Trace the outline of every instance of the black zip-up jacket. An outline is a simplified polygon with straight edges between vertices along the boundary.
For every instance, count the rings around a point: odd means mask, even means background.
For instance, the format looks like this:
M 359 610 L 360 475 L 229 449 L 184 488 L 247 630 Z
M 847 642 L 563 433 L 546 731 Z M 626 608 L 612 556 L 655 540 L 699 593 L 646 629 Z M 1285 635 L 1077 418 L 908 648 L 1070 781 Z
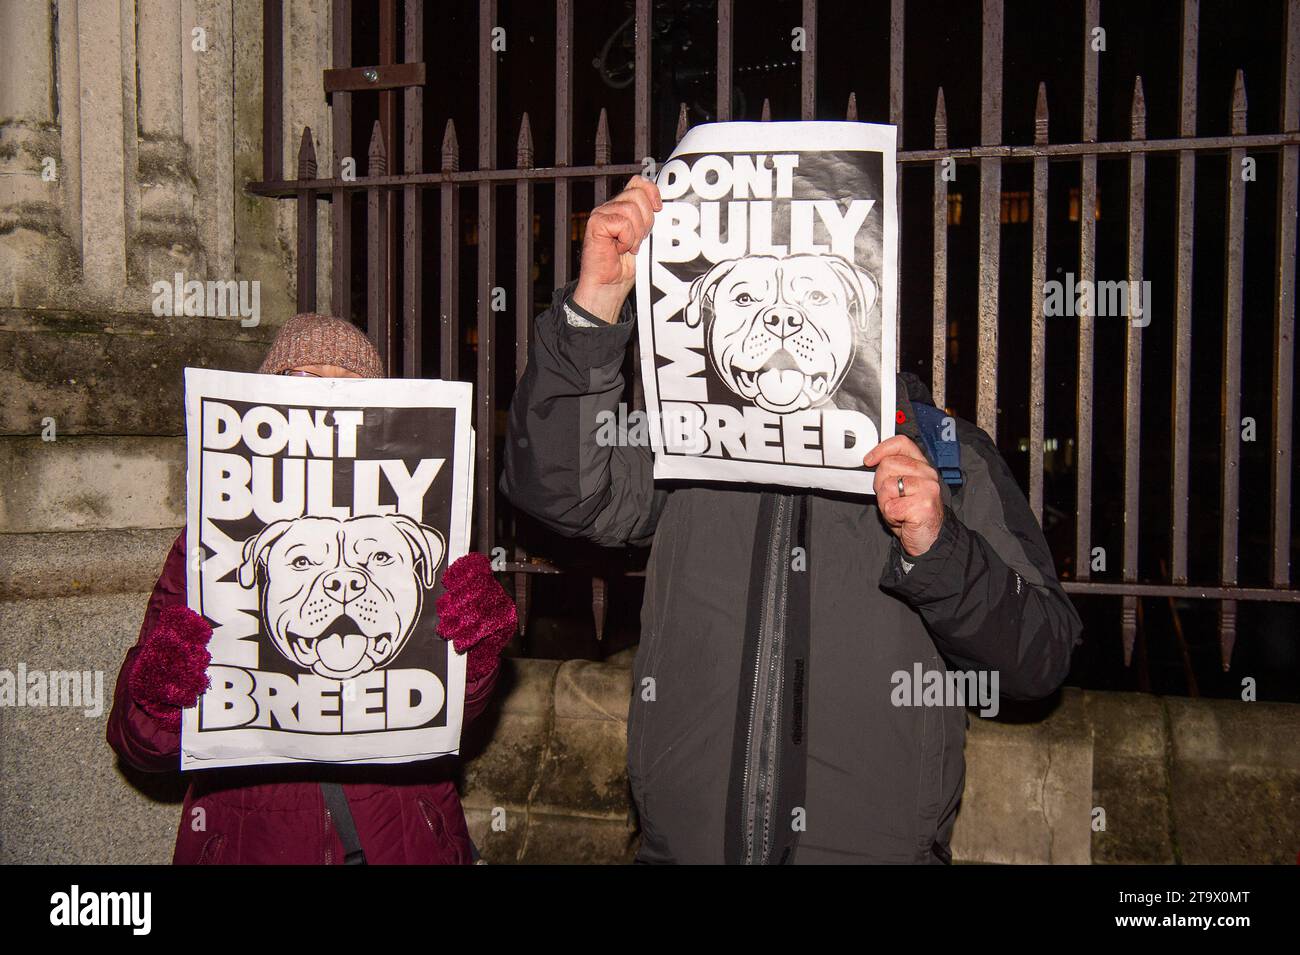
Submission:
M 908 559 L 877 513 L 875 498 L 744 485 L 654 484 L 651 448 L 599 440 L 602 425 L 617 408 L 624 386 L 620 368 L 635 325 L 630 299 L 616 324 L 577 328 L 564 318 L 571 283 L 535 321 L 529 363 L 513 399 L 501 487 L 514 504 L 563 534 L 613 546 L 651 543 L 628 729 L 628 770 L 643 832 L 639 861 L 701 863 L 948 862 L 948 847 L 964 777 L 963 746 L 967 715 L 963 706 L 899 705 L 899 673 L 996 670 L 1003 698 L 1037 698 L 1053 692 L 1064 679 L 1082 624 L 1060 586 L 1039 526 L 991 440 L 977 427 L 957 419 L 964 486 L 945 490 L 945 517 L 939 538 L 924 556 Z M 910 402 L 931 400 L 918 380 L 904 374 L 899 381 L 900 430 L 918 441 Z

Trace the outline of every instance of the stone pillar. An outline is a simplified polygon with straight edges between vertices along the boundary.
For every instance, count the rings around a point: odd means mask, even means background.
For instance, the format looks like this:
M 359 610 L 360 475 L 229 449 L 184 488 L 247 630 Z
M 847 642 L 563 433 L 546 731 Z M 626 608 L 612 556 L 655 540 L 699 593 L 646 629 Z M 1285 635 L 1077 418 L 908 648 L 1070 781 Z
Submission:
M 66 171 L 54 112 L 55 94 L 52 9 L 48 4 L 0 3 L 0 60 L 3 64 L 3 78 L 0 82 L 0 232 L 9 234 L 0 252 L 0 305 L 50 305 L 51 270 L 70 272 L 73 255 L 62 223 L 60 185 Z
M 183 0 L 181 5 L 185 26 L 186 41 L 181 52 L 185 82 L 184 129 L 198 186 L 198 201 L 205 214 L 198 219 L 200 242 L 207 256 L 207 279 L 235 280 L 234 239 L 234 209 L 236 186 L 234 170 L 234 99 L 233 62 L 235 42 L 231 0 Z M 193 30 L 202 29 L 207 49 L 198 49 Z
M 132 245 L 132 271 L 146 287 L 159 279 L 171 280 L 176 271 L 202 278 L 206 266 L 195 217 L 198 187 L 184 127 L 185 74 L 182 67 L 182 51 L 193 42 L 188 25 L 182 19 L 182 5 L 172 0 L 138 0 L 138 56 L 140 60 L 138 126 L 139 233 Z
M 134 173 L 135 137 L 125 135 L 135 125 L 127 120 L 134 115 L 134 5 L 102 0 L 98 2 L 61 3 L 60 10 L 76 11 L 72 23 L 60 19 L 60 30 L 70 29 L 75 39 L 70 51 L 76 57 L 78 84 L 74 89 L 61 88 L 61 102 L 76 101 L 75 116 L 68 119 L 79 124 L 80 216 L 82 231 L 81 257 L 84 293 L 91 305 L 121 309 L 127 286 L 127 250 L 128 222 L 134 218 L 137 206 L 133 196 L 128 202 L 128 173 Z M 123 80 L 130 75 L 129 87 Z

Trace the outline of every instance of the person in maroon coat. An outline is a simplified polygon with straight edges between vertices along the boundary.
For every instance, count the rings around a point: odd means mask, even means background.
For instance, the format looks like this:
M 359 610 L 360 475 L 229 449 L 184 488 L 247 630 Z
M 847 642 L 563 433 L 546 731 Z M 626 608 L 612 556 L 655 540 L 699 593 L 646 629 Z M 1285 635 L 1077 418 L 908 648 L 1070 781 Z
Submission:
M 474 861 L 474 852 L 447 758 L 399 765 L 333 766 L 322 764 L 263 766 L 195 772 L 185 799 L 173 859 L 174 864 L 343 864 L 344 842 L 327 807 L 322 783 L 341 783 L 366 863 L 467 864 Z M 129 650 L 119 673 L 107 729 L 108 742 L 125 762 L 145 772 L 179 772 L 181 709 L 195 704 L 207 687 L 209 624 L 186 605 L 186 536 L 183 530 L 168 555 L 147 607 L 138 642 Z M 453 563 L 443 574 L 444 593 L 437 599 L 438 633 L 466 658 L 465 726 L 483 711 L 496 681 L 501 650 L 517 629 L 514 604 L 492 575 L 486 556 L 472 552 Z M 264 373 L 333 377 L 385 377 L 381 358 L 366 337 L 347 321 L 307 313 L 293 318 L 281 329 L 259 370 Z

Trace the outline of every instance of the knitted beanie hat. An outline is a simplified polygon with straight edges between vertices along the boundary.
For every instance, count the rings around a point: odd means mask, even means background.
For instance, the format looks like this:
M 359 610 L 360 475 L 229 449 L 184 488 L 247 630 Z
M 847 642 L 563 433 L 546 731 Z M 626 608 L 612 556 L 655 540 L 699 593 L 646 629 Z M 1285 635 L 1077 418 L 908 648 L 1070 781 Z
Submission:
M 350 323 L 334 317 L 315 313 L 301 313 L 288 320 L 280 329 L 258 370 L 265 374 L 280 374 L 287 370 L 307 365 L 334 365 L 368 378 L 386 378 L 383 362 L 375 347 L 360 329 Z

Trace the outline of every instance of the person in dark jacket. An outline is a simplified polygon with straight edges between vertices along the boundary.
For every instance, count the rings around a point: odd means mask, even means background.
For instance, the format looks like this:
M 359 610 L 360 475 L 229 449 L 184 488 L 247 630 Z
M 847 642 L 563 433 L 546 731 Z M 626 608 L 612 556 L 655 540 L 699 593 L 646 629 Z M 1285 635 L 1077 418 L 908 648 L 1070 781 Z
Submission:
M 663 204 L 653 183 L 639 177 L 588 217 L 578 281 L 556 291 L 550 308 L 536 319 L 527 368 L 512 401 L 501 487 L 514 504 L 560 533 L 614 547 L 651 543 L 628 727 L 628 770 L 642 828 L 638 862 L 731 863 L 945 862 L 964 777 L 965 707 L 922 705 L 898 690 L 900 674 L 984 674 L 1009 698 L 1043 698 L 1063 683 L 1081 622 L 1058 582 L 1039 525 L 988 435 L 968 422 L 954 420 L 964 483 L 950 489 L 921 450 L 913 403 L 931 402 L 915 377 L 899 375 L 897 431 L 865 456 L 864 466 L 876 469 L 876 497 L 750 485 L 654 484 L 649 447 L 597 437 L 623 395 L 621 367 L 634 327 L 634 256 Z
M 185 798 L 173 859 L 174 864 L 342 864 L 345 860 L 344 841 L 327 806 L 323 784 L 340 784 L 366 863 L 468 864 L 474 861 L 472 845 L 447 759 L 401 764 L 334 767 L 321 764 L 264 766 L 196 771 Z M 186 536 L 183 530 L 168 554 L 146 610 L 138 642 L 129 651 L 119 673 L 107 729 L 108 742 L 125 763 L 145 772 L 179 772 L 181 709 L 195 704 L 208 685 L 210 624 L 186 605 Z M 485 555 L 471 553 L 454 562 L 443 574 L 443 592 L 436 602 L 438 634 L 467 656 L 464 726 L 484 709 L 496 681 L 500 652 L 516 630 L 515 605 L 494 578 Z M 325 377 L 385 377 L 381 358 L 367 338 L 351 324 L 331 317 L 305 313 L 290 320 L 279 332 L 259 370 L 264 373 Z

